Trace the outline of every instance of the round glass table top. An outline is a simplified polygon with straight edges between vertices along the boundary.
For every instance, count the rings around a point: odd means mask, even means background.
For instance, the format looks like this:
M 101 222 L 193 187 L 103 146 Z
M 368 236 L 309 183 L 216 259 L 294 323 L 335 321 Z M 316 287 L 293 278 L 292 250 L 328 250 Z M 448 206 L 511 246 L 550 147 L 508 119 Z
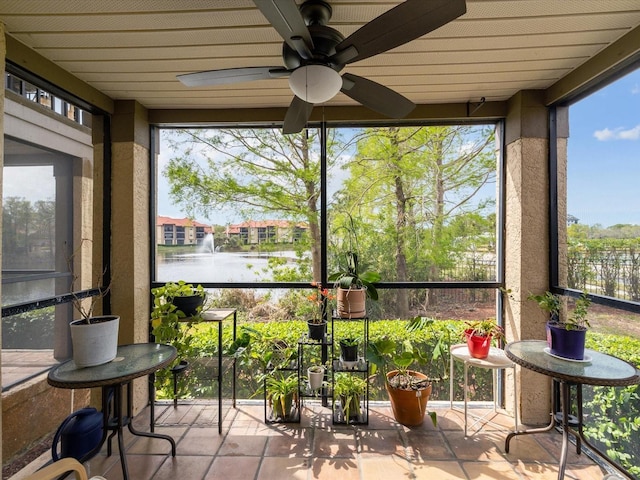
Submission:
M 89 388 L 126 383 L 135 378 L 150 374 L 168 365 L 178 355 L 175 347 L 163 344 L 147 343 L 135 344 L 118 346 L 116 358 L 110 362 L 98 366 L 78 368 L 72 359 L 50 370 L 48 377 L 48 383 L 58 388 Z
M 526 368 L 558 379 L 576 383 L 605 386 L 622 386 L 640 384 L 640 372 L 631 364 L 613 356 L 589 349 L 585 349 L 585 357 L 590 357 L 590 361 L 580 362 L 562 359 L 545 352 L 548 346 L 546 341 L 534 340 L 526 340 L 509 343 L 505 347 L 505 354 L 516 363 Z

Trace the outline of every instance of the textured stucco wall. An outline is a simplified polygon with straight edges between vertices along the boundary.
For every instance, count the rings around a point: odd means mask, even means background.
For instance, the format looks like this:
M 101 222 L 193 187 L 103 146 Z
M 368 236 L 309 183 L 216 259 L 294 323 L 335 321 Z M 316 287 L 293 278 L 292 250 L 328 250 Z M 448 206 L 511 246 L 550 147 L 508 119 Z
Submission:
M 121 316 L 119 340 L 120 344 L 147 342 L 149 337 L 150 299 L 150 272 L 149 254 L 150 242 L 149 219 L 149 194 L 150 190 L 149 173 L 148 124 L 146 120 L 146 110 L 140 105 L 133 102 L 116 102 L 113 124 L 119 126 L 113 129 L 112 158 L 112 179 L 118 179 L 112 182 L 112 273 L 113 283 L 111 304 L 113 313 Z M 136 412 L 145 405 L 148 395 L 146 378 L 134 382 L 134 404 Z
M 548 110 L 543 104 L 540 92 L 521 92 L 510 100 L 510 106 L 506 126 L 506 160 L 505 283 L 506 288 L 510 290 L 510 295 L 505 297 L 505 319 L 508 340 L 544 339 L 546 318 L 535 303 L 527 300 L 529 293 L 537 293 L 549 289 L 549 264 L 550 256 L 549 233 L 549 157 Z M 550 411 L 550 381 L 548 377 L 518 367 L 519 387 L 517 402 L 524 423 L 535 424 L 548 423 Z M 510 387 L 511 382 L 507 381 L 506 385 L 508 398 L 514 398 Z

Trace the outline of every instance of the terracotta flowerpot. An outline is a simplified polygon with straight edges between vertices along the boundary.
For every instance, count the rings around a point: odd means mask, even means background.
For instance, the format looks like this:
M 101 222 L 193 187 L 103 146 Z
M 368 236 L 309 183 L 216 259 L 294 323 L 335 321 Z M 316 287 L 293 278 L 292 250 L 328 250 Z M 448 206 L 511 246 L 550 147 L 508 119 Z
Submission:
M 471 330 L 467 330 L 465 333 L 467 344 L 470 354 L 473 358 L 483 359 L 488 357 L 490 348 L 491 346 L 492 336 L 480 336 L 471 334 Z
M 340 318 L 364 318 L 366 315 L 366 288 L 355 288 L 345 289 L 338 287 L 336 297 L 337 313 Z
M 419 390 L 405 390 L 392 387 L 389 384 L 389 380 L 400 373 L 395 370 L 387 373 L 387 379 L 386 386 L 395 419 L 399 423 L 406 426 L 418 426 L 423 423 L 428 400 L 432 390 L 432 386 L 430 383 L 426 388 Z M 427 379 L 428 377 L 420 372 L 412 371 L 408 371 L 409 374 L 420 379 Z

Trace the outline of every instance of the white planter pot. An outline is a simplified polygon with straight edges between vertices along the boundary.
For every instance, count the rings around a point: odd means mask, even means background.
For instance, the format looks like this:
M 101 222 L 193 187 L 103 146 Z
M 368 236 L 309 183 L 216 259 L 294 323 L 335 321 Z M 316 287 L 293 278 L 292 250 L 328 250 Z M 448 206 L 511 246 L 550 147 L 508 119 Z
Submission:
M 318 372 L 312 371 L 310 367 L 307 371 L 307 375 L 309 386 L 312 391 L 320 389 L 322 385 L 324 378 L 324 372 L 325 372 L 324 368 Z
M 95 366 L 110 362 L 116 357 L 118 341 L 119 320 L 120 316 L 99 316 L 91 318 L 91 323 L 88 323 L 84 320 L 77 320 L 70 323 L 70 327 L 73 352 L 73 359 L 78 367 L 86 367 Z

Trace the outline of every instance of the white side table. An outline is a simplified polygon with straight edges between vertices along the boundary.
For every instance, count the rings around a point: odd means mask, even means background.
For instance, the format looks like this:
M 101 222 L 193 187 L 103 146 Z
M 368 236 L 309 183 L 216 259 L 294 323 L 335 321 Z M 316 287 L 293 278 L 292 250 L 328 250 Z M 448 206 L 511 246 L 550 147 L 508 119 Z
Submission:
M 511 368 L 514 370 L 514 394 L 517 399 L 517 385 L 515 371 L 515 364 L 505 355 L 504 350 L 494 347 L 490 348 L 489 356 L 484 359 L 473 358 L 470 354 L 466 344 L 455 344 L 450 347 L 450 405 L 453 410 L 454 360 L 464 362 L 464 433 L 467 437 L 468 396 L 468 366 L 493 370 L 493 386 L 494 412 L 497 408 L 497 370 Z M 515 431 L 518 431 L 518 422 L 517 401 L 516 399 L 514 416 L 515 422 Z M 476 421 L 483 420 L 483 416 Z

